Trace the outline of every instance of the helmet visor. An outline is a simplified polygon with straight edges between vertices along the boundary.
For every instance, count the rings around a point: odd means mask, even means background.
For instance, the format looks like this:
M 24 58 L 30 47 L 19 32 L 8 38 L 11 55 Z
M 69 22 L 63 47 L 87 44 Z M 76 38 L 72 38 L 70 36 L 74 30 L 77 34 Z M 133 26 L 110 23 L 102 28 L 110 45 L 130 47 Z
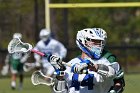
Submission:
M 98 40 L 87 38 L 86 39 L 86 43 L 85 43 L 87 47 L 97 46 L 98 47 L 102 47 L 102 40 Z

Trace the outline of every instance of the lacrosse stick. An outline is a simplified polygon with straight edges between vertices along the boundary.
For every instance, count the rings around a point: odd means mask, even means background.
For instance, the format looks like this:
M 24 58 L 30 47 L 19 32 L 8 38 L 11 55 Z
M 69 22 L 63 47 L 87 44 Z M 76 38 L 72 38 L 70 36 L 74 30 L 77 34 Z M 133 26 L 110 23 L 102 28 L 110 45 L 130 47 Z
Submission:
M 38 71 L 33 72 L 32 77 L 31 75 L 31 80 L 33 85 L 38 85 L 42 84 L 47 85 L 49 86 L 54 84 L 54 79 L 48 76 L 45 76 L 40 70 Z
M 36 67 L 35 63 L 24 63 L 23 68 L 23 69 L 25 72 L 29 72 L 30 71 Z
M 31 45 L 28 43 L 23 43 L 19 38 L 15 38 L 13 39 L 12 39 L 8 45 L 8 52 L 12 54 L 13 53 L 25 52 L 25 53 L 31 50 L 32 49 L 32 45 Z
M 23 53 L 24 52 L 25 53 L 32 52 L 36 53 L 41 56 L 46 56 L 47 58 L 48 55 L 36 50 L 32 49 L 33 48 L 31 44 L 27 43 L 23 43 L 19 38 L 15 38 L 13 39 L 12 39 L 8 45 L 8 52 L 11 53 L 21 53 L 19 52 Z M 61 63 L 67 66 L 71 67 L 71 64 L 65 63 L 67 62 L 63 62 Z
M 13 39 L 12 39 L 8 45 L 8 52 L 11 53 L 18 53 L 22 52 L 20 53 L 24 52 L 25 53 L 32 52 L 36 53 L 41 56 L 46 56 L 44 57 L 50 56 L 39 51 L 32 49 L 33 48 L 31 44 L 27 43 L 23 43 L 19 38 L 15 38 Z M 67 63 L 63 61 L 61 62 L 64 66 L 65 65 L 69 67 L 72 67 L 71 64 Z M 82 73 L 86 73 L 86 70 L 83 70 Z

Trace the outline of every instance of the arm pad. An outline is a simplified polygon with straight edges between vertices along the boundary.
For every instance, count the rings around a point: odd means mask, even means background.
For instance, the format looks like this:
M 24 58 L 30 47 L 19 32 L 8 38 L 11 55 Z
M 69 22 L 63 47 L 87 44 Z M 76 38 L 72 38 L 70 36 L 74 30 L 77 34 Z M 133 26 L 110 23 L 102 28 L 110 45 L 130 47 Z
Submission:
M 108 77 L 113 77 L 115 75 L 115 71 L 114 70 L 111 66 L 107 66 L 102 64 L 98 64 L 98 68 L 97 73 L 98 73 L 103 76 Z

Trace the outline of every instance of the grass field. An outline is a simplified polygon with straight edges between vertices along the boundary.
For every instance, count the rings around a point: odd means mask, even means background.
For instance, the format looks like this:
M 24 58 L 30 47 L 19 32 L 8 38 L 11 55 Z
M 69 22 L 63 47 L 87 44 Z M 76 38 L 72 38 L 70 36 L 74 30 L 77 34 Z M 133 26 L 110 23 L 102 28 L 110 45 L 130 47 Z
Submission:
M 131 74 L 129 75 L 125 75 L 125 80 L 126 84 L 124 93 L 140 93 L 140 74 Z
M 23 90 L 19 91 L 18 89 L 14 90 L 15 91 L 11 90 L 9 83 L 10 85 L 10 79 L 8 78 L 1 78 L 0 81 L 0 93 L 50 93 L 50 89 L 46 86 L 44 85 L 36 86 L 32 85 L 31 80 L 30 82 L 30 77 L 26 78 L 25 78 Z M 140 89 L 140 74 L 132 74 L 128 75 L 125 75 L 126 86 L 125 89 L 124 93 L 139 93 Z
M 24 83 L 23 90 L 18 90 L 18 88 L 15 90 L 11 90 L 10 83 L 10 78 L 4 78 L 0 79 L 0 93 L 50 93 L 50 89 L 46 86 L 44 85 L 34 86 L 31 82 L 30 77 L 24 79 Z M 18 87 L 18 82 L 17 85 Z

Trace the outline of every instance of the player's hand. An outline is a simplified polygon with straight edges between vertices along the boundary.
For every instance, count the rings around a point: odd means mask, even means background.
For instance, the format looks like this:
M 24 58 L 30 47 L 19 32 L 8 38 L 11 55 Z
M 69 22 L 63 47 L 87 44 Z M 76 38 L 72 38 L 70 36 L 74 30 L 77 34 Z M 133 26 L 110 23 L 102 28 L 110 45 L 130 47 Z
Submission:
M 50 55 L 47 57 L 47 58 L 49 62 L 54 64 L 54 63 L 59 65 L 62 66 L 62 60 L 59 56 L 55 55 L 48 54 Z
M 91 71 L 93 71 L 97 72 L 98 68 L 98 65 L 96 64 L 91 63 L 89 64 L 88 65 L 88 69 Z
M 88 64 L 86 63 L 76 63 L 76 64 L 72 66 L 72 72 L 81 74 L 85 68 L 86 69 L 88 66 Z
M 59 71 L 57 70 L 61 71 L 64 71 L 66 69 L 64 65 L 62 64 L 62 60 L 59 56 L 55 55 L 53 55 L 49 54 L 47 57 L 47 58 L 50 63 L 55 69 L 55 70 Z
M 91 71 L 93 71 L 97 72 L 98 68 L 98 65 L 97 64 L 93 64 L 93 62 L 89 61 L 91 60 L 85 59 L 81 62 L 79 63 L 85 63 L 89 66 L 87 68 Z

